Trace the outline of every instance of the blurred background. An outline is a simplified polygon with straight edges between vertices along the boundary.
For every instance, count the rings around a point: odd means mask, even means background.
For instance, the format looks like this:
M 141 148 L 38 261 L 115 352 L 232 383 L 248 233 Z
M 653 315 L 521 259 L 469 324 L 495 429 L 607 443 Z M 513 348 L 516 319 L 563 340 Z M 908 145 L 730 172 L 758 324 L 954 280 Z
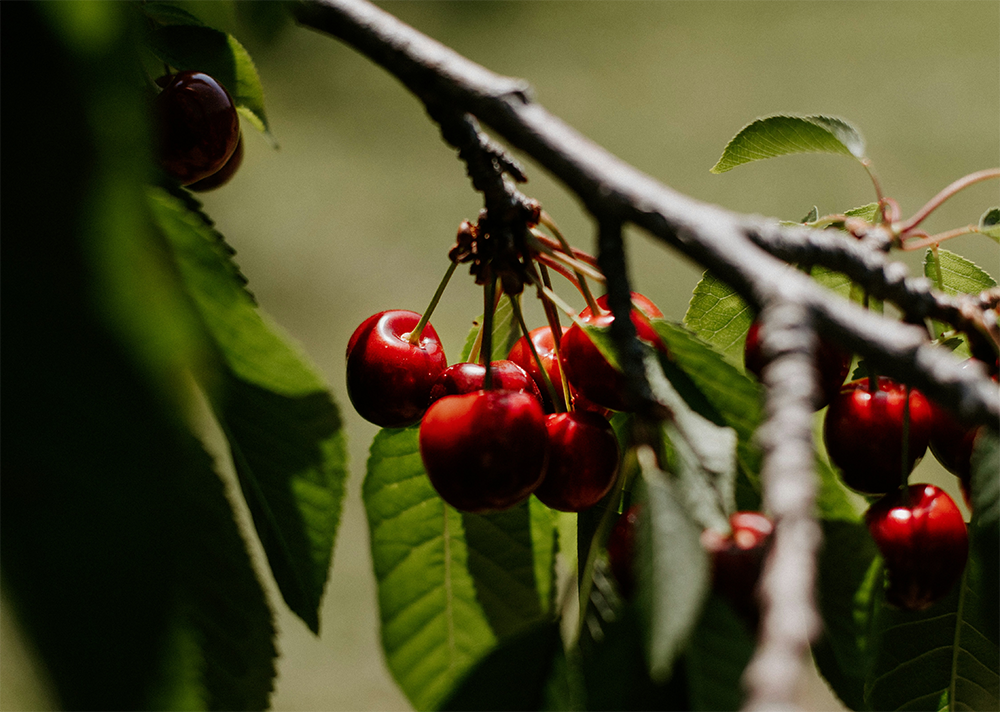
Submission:
M 861 129 L 885 191 L 910 215 L 949 182 L 967 173 L 1000 164 L 1000 4 L 993 2 L 379 2 L 403 20 L 493 71 L 525 78 L 546 108 L 618 156 L 682 193 L 735 210 L 798 220 L 816 205 L 822 215 L 873 202 L 872 186 L 858 163 L 829 155 L 794 156 L 744 166 L 720 176 L 708 173 L 730 138 L 753 118 L 778 113 L 824 113 L 845 117 Z M 192 3 L 191 11 L 242 39 L 259 67 L 277 152 L 244 123 L 246 161 L 230 185 L 204 196 L 206 209 L 226 236 L 263 309 L 296 339 L 325 375 L 343 412 L 351 455 L 349 487 L 318 639 L 283 606 L 265 568 L 261 571 L 276 611 L 281 656 L 273 706 L 280 710 L 396 710 L 410 707 L 389 676 L 381 657 L 375 591 L 360 493 L 369 443 L 377 429 L 352 413 L 343 375 L 345 346 L 355 327 L 369 315 L 392 307 L 423 311 L 448 265 L 446 255 L 461 219 L 474 219 L 481 205 L 452 149 L 444 145 L 419 103 L 385 72 L 338 41 L 297 27 L 276 25 L 270 36 L 247 34 L 226 3 Z M 635 285 L 674 320 L 681 320 L 701 270 L 633 230 L 627 238 Z M 529 182 L 521 190 L 542 202 L 575 246 L 593 251 L 593 225 L 576 200 L 527 159 Z M 45 706 L 13 624 L 4 613 L 0 694 L 3 710 Z M 432 321 L 453 360 L 481 307 L 481 295 L 460 268 Z M 997 182 L 978 185 L 951 200 L 925 223 L 931 233 L 975 222 L 987 207 L 1000 204 Z M 998 277 L 997 245 L 970 235 L 946 244 Z M 941 484 L 961 502 L 955 482 L 928 456 L 913 477 Z M 838 708 L 821 681 L 812 679 L 804 688 L 804 700 L 813 710 Z M 922 252 L 902 257 L 918 273 Z M 566 282 L 555 289 L 576 304 Z M 541 324 L 540 310 L 528 310 L 533 326 Z

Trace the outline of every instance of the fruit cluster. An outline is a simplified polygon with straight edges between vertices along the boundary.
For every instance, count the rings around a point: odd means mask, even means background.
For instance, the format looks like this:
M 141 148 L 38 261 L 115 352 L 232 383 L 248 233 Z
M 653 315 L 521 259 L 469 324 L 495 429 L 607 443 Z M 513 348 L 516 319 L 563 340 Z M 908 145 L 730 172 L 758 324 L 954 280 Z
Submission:
M 216 80 L 203 72 L 183 71 L 162 78 L 157 82 L 163 86 L 155 101 L 155 112 L 159 137 L 159 158 L 164 171 L 172 178 L 193 191 L 212 190 L 228 182 L 242 163 L 243 151 L 240 127 L 235 104 L 228 91 Z
M 968 552 L 968 531 L 960 511 L 948 494 L 929 484 L 907 485 L 908 476 L 929 448 L 943 466 L 957 476 L 969 505 L 970 463 L 974 441 L 981 428 L 963 426 L 947 410 L 924 397 L 919 391 L 885 377 L 875 376 L 844 383 L 853 358 L 833 343 L 821 339 L 817 349 L 815 366 L 822 396 L 816 403 L 817 410 L 826 407 L 823 434 L 828 455 L 846 485 L 861 494 L 881 496 L 864 515 L 871 534 L 884 559 L 888 583 L 887 598 L 892 604 L 912 610 L 922 610 L 946 595 L 962 574 Z M 746 369 L 760 377 L 764 361 L 759 342 L 759 324 L 755 321 L 749 330 L 744 353 Z

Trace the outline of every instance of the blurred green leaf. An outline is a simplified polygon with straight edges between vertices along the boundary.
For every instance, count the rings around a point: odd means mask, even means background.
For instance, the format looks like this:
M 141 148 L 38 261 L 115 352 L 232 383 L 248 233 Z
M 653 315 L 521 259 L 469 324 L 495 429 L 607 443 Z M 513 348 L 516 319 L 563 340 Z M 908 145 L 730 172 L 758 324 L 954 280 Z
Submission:
M 876 203 L 871 203 L 845 211 L 846 217 L 855 217 L 860 218 L 869 223 L 875 223 L 880 217 L 881 213 L 879 205 L 876 201 Z
M 165 63 L 181 71 L 189 70 L 205 72 L 224 85 L 231 94 L 239 112 L 274 145 L 276 144 L 269 128 L 265 112 L 263 87 L 253 60 L 245 49 L 233 36 L 209 27 L 187 24 L 173 24 L 160 27 L 150 32 L 147 38 L 147 44 L 152 52 Z
M 637 539 L 638 585 L 637 598 L 646 645 L 647 659 L 651 680 L 663 683 L 670 678 L 676 661 L 686 647 L 697 622 L 709 587 L 709 558 L 700 543 L 701 527 L 690 518 L 680 494 L 671 479 L 655 465 L 653 452 L 648 449 L 639 453 L 641 472 L 639 501 L 645 505 Z
M 229 443 L 241 487 L 276 581 L 288 605 L 316 633 L 319 628 L 319 606 L 330 566 L 344 492 L 346 455 L 339 413 L 319 376 L 299 352 L 256 308 L 246 290 L 224 242 L 203 217 L 160 189 L 150 191 L 150 206 L 161 230 L 171 245 L 181 278 L 223 363 L 217 375 L 203 375 L 202 380 Z
M 141 11 L 150 19 L 161 25 L 186 25 L 204 27 L 204 23 L 197 17 L 188 11 L 167 2 L 143 2 L 140 6 Z
M 711 169 L 711 173 L 722 173 L 743 164 L 757 160 L 798 153 L 829 153 L 845 155 L 860 159 L 864 158 L 865 150 L 864 141 L 857 129 L 847 122 L 835 117 L 816 115 L 802 117 L 779 115 L 759 119 L 746 126 L 730 141 L 716 165 Z
M 382 645 L 390 672 L 417 710 L 438 707 L 473 665 L 494 646 L 496 639 L 478 598 L 469 566 L 470 551 L 466 542 L 462 515 L 440 499 L 427 478 L 419 454 L 418 427 L 396 430 L 380 430 L 372 443 L 363 495 L 369 525 L 373 565 L 378 587 Z
M 989 629 L 995 631 L 1000 627 L 1000 478 L 996 477 L 1000 469 L 1000 442 L 995 432 L 983 426 L 976 438 L 971 461 L 971 479 L 970 486 L 973 516 L 970 528 L 973 534 L 973 543 L 978 549 L 978 557 L 982 564 L 983 597 L 985 602 L 984 621 Z
M 747 625 L 724 599 L 714 593 L 710 593 L 705 600 L 705 605 L 684 656 L 684 664 L 690 704 L 686 709 L 705 712 L 741 709 L 743 703 L 742 684 L 743 673 L 752 656 L 754 649 L 754 639 Z

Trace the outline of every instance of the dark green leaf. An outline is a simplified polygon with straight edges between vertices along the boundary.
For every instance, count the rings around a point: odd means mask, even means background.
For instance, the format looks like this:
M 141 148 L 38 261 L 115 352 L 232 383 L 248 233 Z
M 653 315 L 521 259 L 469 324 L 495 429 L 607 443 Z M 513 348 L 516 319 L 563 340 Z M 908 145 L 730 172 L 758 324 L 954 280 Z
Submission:
M 802 224 L 808 224 L 818 220 L 819 217 L 818 206 L 813 206 L 807 215 L 803 219 L 799 221 Z
M 476 593 L 474 582 L 469 570 L 469 550 L 465 538 L 462 515 L 441 501 L 426 476 L 419 454 L 417 426 L 406 429 L 379 431 L 372 444 L 363 494 L 368 519 L 374 572 L 378 585 L 382 645 L 390 672 L 416 709 L 432 709 L 441 703 L 472 666 L 497 642 Z
M 987 625 L 994 631 L 1000 626 L 1000 479 L 997 475 L 1000 470 L 1000 447 L 996 433 L 984 427 L 976 438 L 972 455 L 971 478 L 971 497 L 974 514 L 970 527 L 974 535 L 973 540 L 978 548 L 979 559 L 982 563 L 983 597 L 987 603 L 984 616 Z
M 148 18 L 161 25 L 178 25 L 205 26 L 201 20 L 189 12 L 172 4 L 164 2 L 145 2 L 140 5 L 141 10 Z
M 982 567 L 974 540 L 971 554 L 962 580 L 949 595 L 925 611 L 917 613 L 892 608 L 883 602 L 877 610 L 873 626 L 879 640 L 874 667 L 866 683 L 865 698 L 868 705 L 874 710 L 919 709 L 949 710 L 954 709 L 987 710 L 1000 709 L 1000 654 L 996 629 L 985 624 L 984 614 L 991 606 L 995 611 L 998 601 L 984 599 Z
M 160 27 L 152 31 L 147 38 L 147 44 L 155 55 L 164 62 L 177 69 L 203 71 L 222 83 L 232 96 L 240 113 L 245 117 L 273 143 L 265 113 L 263 87 L 252 59 L 245 49 L 232 35 L 204 26 L 175 24 Z
M 518 324 L 514 318 L 512 306 L 509 297 L 501 300 L 494 313 L 493 330 L 493 360 L 505 359 L 516 340 L 521 336 Z M 463 362 L 468 360 L 479 336 L 480 327 L 483 323 L 483 317 L 481 314 L 474 322 L 473 328 L 468 335 L 459 360 Z
M 839 698 L 851 709 L 864 709 L 864 685 L 867 671 L 871 665 L 868 635 L 874 586 L 881 583 L 882 572 L 878 563 L 875 545 L 865 525 L 859 521 L 825 520 L 821 521 L 823 528 L 823 544 L 818 561 L 817 599 L 824 626 L 822 637 L 814 646 L 814 655 L 819 669 Z
M 745 163 L 768 158 L 798 153 L 832 153 L 863 159 L 865 151 L 864 141 L 857 129 L 844 120 L 835 117 L 816 115 L 802 117 L 778 115 L 756 120 L 744 128 L 730 141 L 716 165 L 710 171 L 714 173 L 722 173 Z
M 555 674 L 566 674 L 565 657 L 558 623 L 554 622 L 532 627 L 504 641 L 480 661 L 458 685 L 450 696 L 438 709 L 445 710 L 543 710 L 550 684 L 560 684 L 550 679 Z M 562 666 L 556 661 L 563 657 Z M 563 679 L 563 686 L 569 683 Z
M 652 451 L 647 448 L 639 451 L 641 471 L 640 500 L 645 505 L 637 539 L 638 581 L 638 600 L 646 646 L 647 660 L 651 679 L 662 683 L 670 678 L 675 662 L 686 646 L 699 617 L 709 585 L 708 558 L 700 543 L 701 528 L 689 516 L 679 492 L 668 476 L 657 468 Z
M 741 709 L 743 699 L 741 678 L 754 650 L 754 639 L 747 625 L 724 599 L 713 593 L 706 597 L 704 610 L 692 635 L 690 643 L 684 656 L 684 661 L 690 705 L 687 709 L 706 712 Z
M 979 221 L 979 231 L 995 240 L 1000 241 L 1000 207 L 994 207 L 986 211 L 981 217 Z
M 936 284 L 946 294 L 954 295 L 959 293 L 976 294 L 997 285 L 997 281 L 984 270 L 967 259 L 950 251 L 939 248 L 936 257 L 932 249 L 928 249 L 925 254 L 924 267 L 924 274 Z
M 344 443 L 339 414 L 321 380 L 301 354 L 258 311 L 244 289 L 223 242 L 201 216 L 161 190 L 150 193 L 150 204 L 159 225 L 171 245 L 181 278 L 223 363 L 218 380 L 208 377 L 204 385 L 229 442 L 240 483 L 279 588 L 290 608 L 316 633 L 319 626 L 319 605 L 329 570 L 346 480 Z

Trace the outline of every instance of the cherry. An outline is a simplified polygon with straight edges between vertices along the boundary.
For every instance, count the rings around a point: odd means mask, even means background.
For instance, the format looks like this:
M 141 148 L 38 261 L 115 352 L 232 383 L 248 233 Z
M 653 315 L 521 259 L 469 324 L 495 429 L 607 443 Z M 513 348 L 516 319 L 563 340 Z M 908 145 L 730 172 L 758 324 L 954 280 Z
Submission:
M 884 377 L 879 377 L 877 390 L 873 393 L 869 391 L 869 379 L 862 379 L 845 384 L 830 404 L 824 422 L 824 439 L 830 459 L 840 470 L 844 483 L 856 491 L 869 494 L 885 494 L 903 483 L 903 440 L 904 410 L 907 402 L 906 386 Z M 905 468 L 907 476 L 926 451 L 932 425 L 930 404 L 918 390 L 911 389 L 909 399 L 909 420 L 908 443 Z
M 607 549 L 610 567 L 618 583 L 619 589 L 625 598 L 630 598 L 635 588 L 635 578 L 633 564 L 635 553 L 636 530 L 640 516 L 641 510 L 640 505 L 633 505 L 622 513 L 612 528 L 607 544 Z
M 571 384 L 586 398 L 599 406 L 613 410 L 624 410 L 626 406 L 624 398 L 625 382 L 624 375 L 607 361 L 593 342 L 580 326 L 575 323 L 565 333 L 561 342 L 561 363 Z M 665 353 L 667 349 L 650 322 L 650 318 L 659 318 L 663 315 L 649 300 L 633 292 L 633 302 L 639 304 L 642 309 L 633 306 L 630 316 L 639 338 Z M 599 327 L 608 327 L 615 319 L 609 311 L 594 316 L 589 307 L 580 312 L 580 319 L 586 323 Z M 597 300 L 598 305 L 606 308 L 607 300 L 606 295 Z
M 451 365 L 439 375 L 430 390 L 430 403 L 448 395 L 458 395 L 483 389 L 486 368 L 482 364 L 465 362 Z M 541 402 L 541 395 L 535 382 L 520 366 L 509 360 L 492 361 L 492 380 L 496 390 L 522 391 L 533 395 Z
M 498 390 L 481 390 L 466 394 L 446 396 L 434 402 L 423 417 L 419 435 L 420 453 L 430 481 L 443 500 L 460 511 L 476 513 L 508 509 L 527 498 L 543 479 L 547 456 L 547 437 L 544 412 L 538 400 L 529 393 Z
M 770 543 L 773 531 L 773 524 L 769 518 L 757 512 L 736 512 L 730 516 L 731 534 L 725 535 L 710 529 L 704 531 L 701 538 L 702 546 L 711 555 L 713 589 L 727 599 L 736 610 L 752 620 L 756 620 L 758 613 L 755 591 Z
M 240 127 L 235 105 L 227 90 L 213 78 L 201 72 L 185 71 L 174 74 L 154 101 L 160 129 L 160 158 L 165 171 L 183 185 L 188 185 L 204 179 L 222 169 L 236 150 L 240 137 Z
M 564 406 L 561 381 L 560 365 L 555 353 L 554 337 L 549 326 L 543 326 L 530 331 L 529 335 L 548 376 L 559 397 L 559 407 Z M 514 344 L 507 358 L 518 365 L 530 375 L 537 385 L 547 412 L 552 412 L 556 409 L 541 372 L 528 344 L 528 338 L 523 336 Z
M 915 611 L 924 610 L 946 595 L 960 578 L 967 560 L 969 545 L 967 527 L 956 504 L 945 492 L 931 484 L 916 484 L 888 494 L 870 507 L 865 516 L 869 530 L 884 560 L 888 583 L 886 595 L 889 602 L 899 607 Z
M 945 469 L 960 478 L 964 493 L 969 488 L 971 474 L 971 457 L 975 439 L 982 426 L 966 426 L 955 418 L 950 411 L 934 401 L 930 401 L 932 416 L 932 428 L 929 444 L 930 450 Z M 974 363 L 976 359 L 969 359 L 963 365 L 963 369 Z M 998 376 L 993 376 L 995 381 Z
M 850 371 L 852 355 L 836 343 L 820 337 L 817 346 L 815 357 L 815 366 L 818 373 L 821 396 L 815 405 L 815 410 L 819 410 L 829 404 L 836 395 Z M 760 380 L 762 376 L 764 361 L 759 335 L 760 323 L 756 319 L 751 323 L 746 339 L 744 351 L 744 363 L 747 370 L 752 373 Z
M 577 410 L 572 412 L 549 415 L 546 420 L 549 443 L 549 459 L 544 479 L 535 491 L 535 496 L 550 508 L 568 512 L 579 512 L 596 504 L 612 489 L 617 475 L 619 452 L 617 439 L 607 419 L 594 412 Z
M 383 427 L 404 427 L 418 421 L 426 410 L 432 385 L 448 364 L 438 335 L 429 322 L 425 325 L 418 343 L 413 345 L 409 340 L 409 335 L 421 318 L 419 314 L 404 310 L 391 310 L 378 313 L 365 320 L 351 336 L 347 349 L 347 386 L 349 398 L 359 414 L 367 420 Z
M 223 167 L 214 173 L 194 183 L 187 186 L 189 190 L 197 192 L 204 192 L 216 189 L 229 182 L 242 163 L 244 152 L 242 139 L 240 139 L 235 150 Z

